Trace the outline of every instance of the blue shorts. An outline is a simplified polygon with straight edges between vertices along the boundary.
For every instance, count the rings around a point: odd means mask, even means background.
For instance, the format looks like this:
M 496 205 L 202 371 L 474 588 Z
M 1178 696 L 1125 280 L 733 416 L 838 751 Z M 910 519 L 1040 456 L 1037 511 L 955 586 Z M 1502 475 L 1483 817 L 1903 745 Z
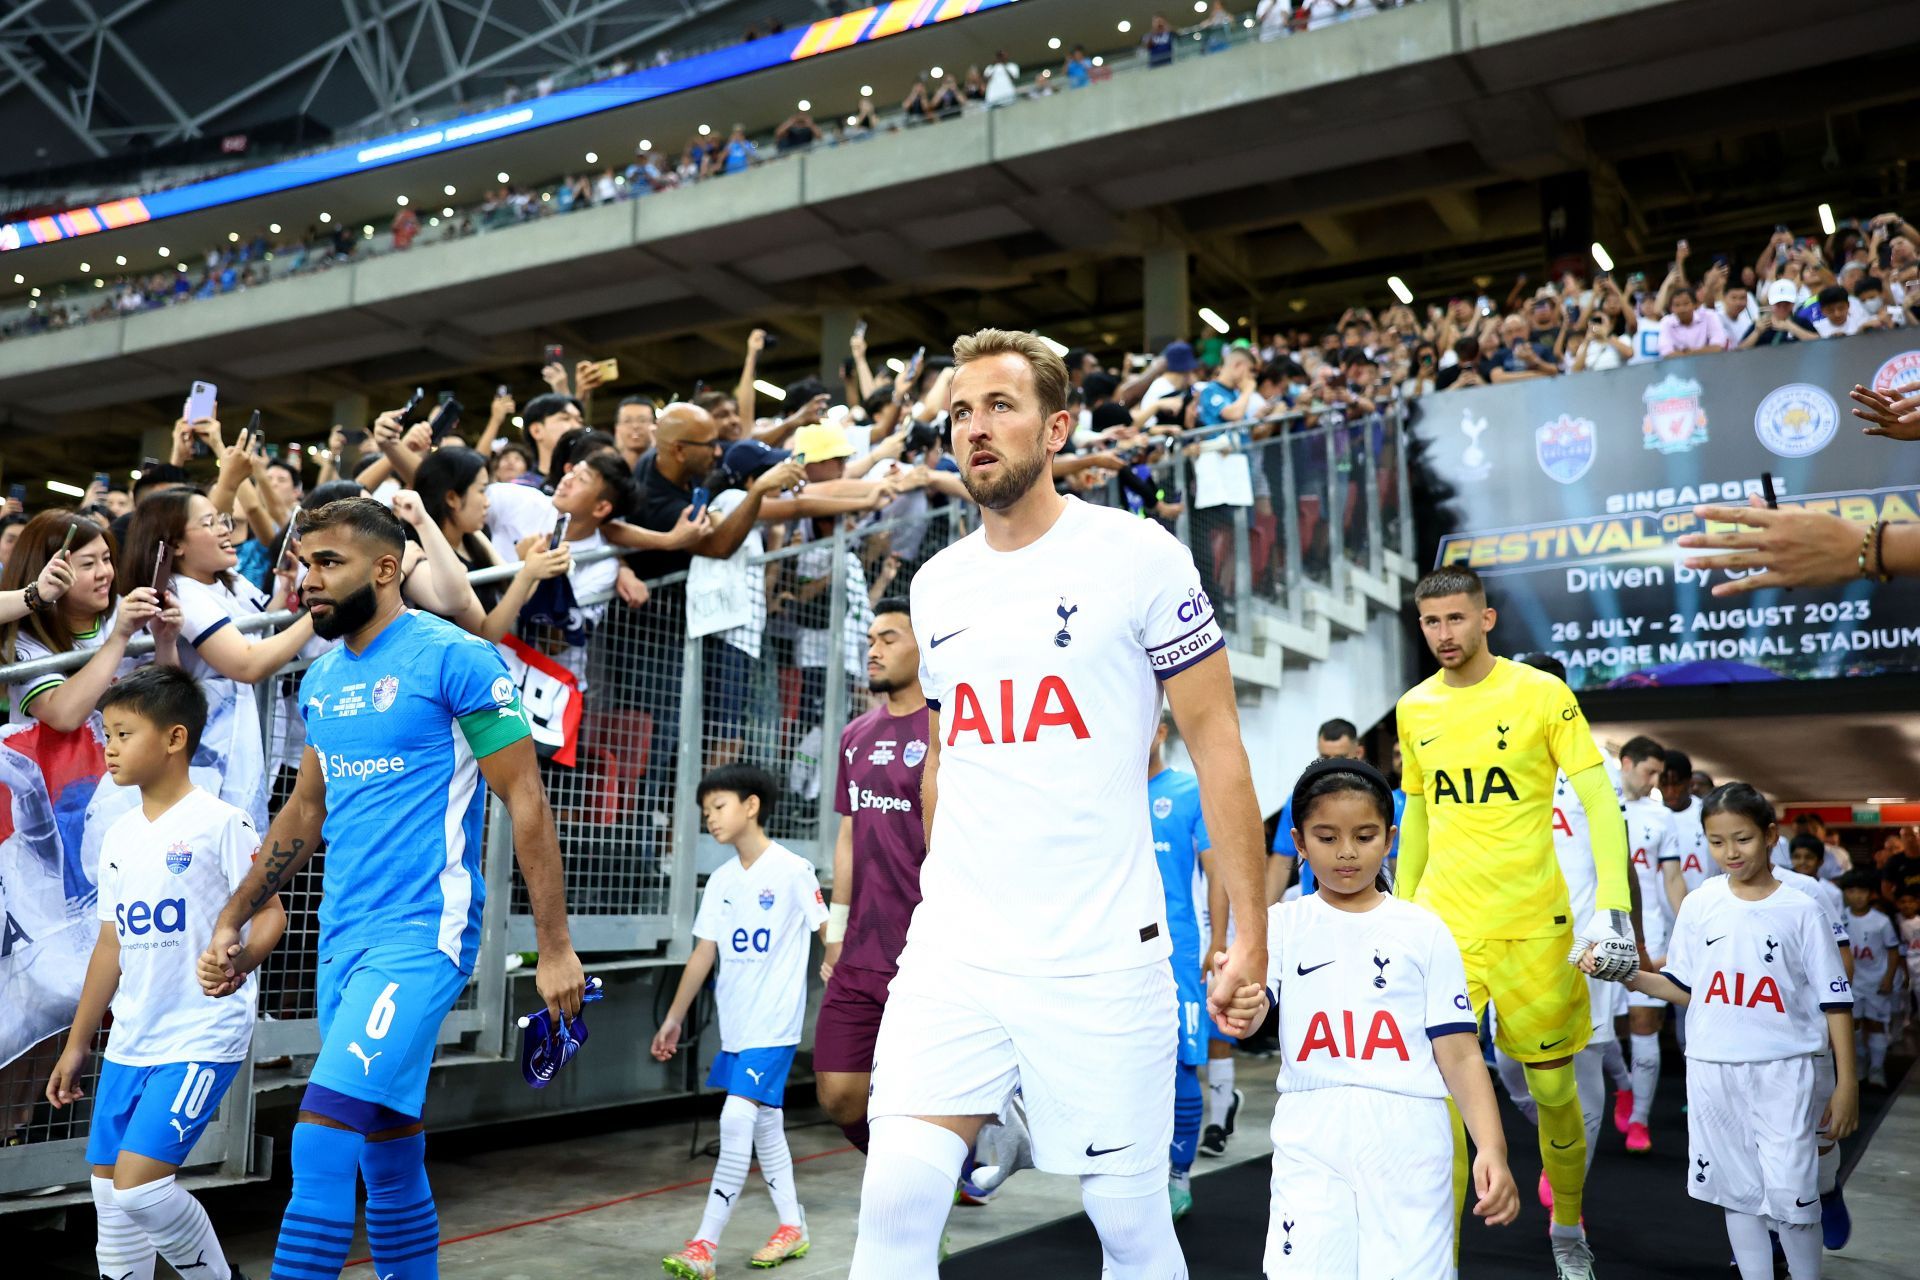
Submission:
M 110 1061 L 104 1063 L 96 1088 L 86 1158 L 93 1166 L 112 1166 L 123 1150 L 175 1165 L 183 1165 L 202 1132 L 211 1121 L 242 1063 L 236 1062 L 203 1064 L 187 1062 L 134 1067 Z
M 714 1061 L 706 1081 L 708 1086 L 773 1107 L 783 1106 L 786 1083 L 796 1052 L 796 1046 L 788 1045 L 720 1053 Z
M 1214 1026 L 1207 1011 L 1205 981 L 1197 966 L 1175 963 L 1174 970 L 1177 1008 L 1179 1021 L 1177 1059 L 1181 1065 L 1200 1065 L 1207 1061 L 1209 1030 Z
M 439 1027 L 469 979 L 440 951 L 408 946 L 386 945 L 328 955 L 320 962 L 317 986 L 318 1019 L 323 1043 L 309 1082 L 417 1119 L 421 1112 Z

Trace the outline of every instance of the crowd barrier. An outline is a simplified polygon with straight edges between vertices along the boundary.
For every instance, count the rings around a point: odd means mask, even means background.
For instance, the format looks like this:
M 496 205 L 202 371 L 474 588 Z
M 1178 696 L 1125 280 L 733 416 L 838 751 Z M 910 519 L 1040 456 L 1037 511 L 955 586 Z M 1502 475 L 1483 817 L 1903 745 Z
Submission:
M 698 878 L 720 863 L 725 851 L 704 834 L 694 793 L 702 771 L 736 759 L 768 767 L 785 791 L 767 827 L 831 878 L 841 728 L 868 707 L 865 634 L 875 599 L 906 594 L 916 568 L 975 524 L 972 508 L 953 501 L 749 556 L 745 624 L 700 637 L 688 635 L 689 595 L 697 616 L 720 617 L 743 602 L 715 601 L 713 583 L 681 574 L 648 582 L 650 600 L 637 610 L 604 594 L 584 597 L 580 610 L 594 624 L 582 649 L 540 644 L 580 682 L 582 707 L 572 766 L 541 762 L 563 856 L 573 942 L 590 965 L 677 965 L 689 954 Z M 1190 547 L 1234 649 L 1252 652 L 1254 620 L 1262 613 L 1299 620 L 1309 591 L 1344 592 L 1355 570 L 1383 577 L 1385 555 L 1413 556 L 1404 415 L 1396 404 L 1382 413 L 1308 427 L 1298 415 L 1268 423 L 1276 433 L 1256 440 L 1246 428 L 1194 432 L 1164 450 L 1146 475 L 1182 506 L 1170 527 Z M 189 1161 L 198 1172 L 231 1179 L 249 1174 L 255 1086 L 296 1081 L 320 1042 L 314 1008 L 322 850 L 283 893 L 289 923 L 282 944 L 260 973 L 260 1006 L 251 1059 Z M 493 1060 L 513 1052 L 508 967 L 536 944 L 502 809 L 489 803 L 482 855 L 488 894 L 475 977 L 438 1034 L 443 1053 Z M 0 1069 L 0 1121 L 25 1142 L 0 1149 L 0 1214 L 45 1203 L 18 1193 L 75 1181 L 82 1168 L 99 1053 L 84 1084 L 90 1099 L 57 1113 L 44 1102 L 45 1079 L 63 1035 Z M 300 663 L 258 686 L 275 806 L 289 794 L 298 753 L 292 727 Z M 81 664 L 84 653 L 0 667 L 0 684 Z M 1113 505 L 1125 499 L 1103 471 L 1081 498 Z M 268 630 L 292 617 L 283 613 L 240 620 L 242 630 Z M 614 553 L 601 549 L 577 557 L 583 567 Z M 593 1072 L 596 1054 L 587 1053 L 572 1070 Z M 1089 573 L 1125 572 L 1125 566 L 1094 566 Z M 477 573 L 481 583 L 512 570 Z

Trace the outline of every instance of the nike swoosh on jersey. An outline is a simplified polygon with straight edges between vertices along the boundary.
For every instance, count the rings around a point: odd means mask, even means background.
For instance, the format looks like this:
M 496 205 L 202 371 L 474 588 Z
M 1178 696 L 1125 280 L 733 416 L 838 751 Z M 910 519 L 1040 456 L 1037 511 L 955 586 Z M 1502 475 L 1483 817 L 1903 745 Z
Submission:
M 1296 971 L 1299 976 L 1306 976 L 1319 969 L 1326 967 L 1336 961 L 1327 961 L 1308 967 L 1297 964 Z
M 1707 938 L 1705 941 L 1705 945 L 1711 946 L 1721 940 L 1723 940 L 1726 935 L 1720 935 L 1720 937 L 1712 938 Z
M 963 633 L 970 628 L 962 628 L 943 636 L 938 636 L 930 638 L 930 647 L 936 648 L 948 641 Z
M 1550 1145 L 1553 1149 L 1560 1150 L 1565 1150 L 1571 1148 L 1579 1140 L 1570 1140 L 1565 1144 L 1550 1140 Z
M 1547 1051 L 1565 1042 L 1570 1037 L 1562 1037 L 1551 1042 L 1541 1042 L 1540 1047 L 1541 1051 Z
M 1131 1143 L 1111 1148 L 1101 1149 L 1095 1149 L 1090 1142 L 1085 1149 L 1086 1157 L 1095 1158 L 1131 1148 Z
M 1437 740 L 1440 734 L 1436 734 L 1431 737 L 1421 740 L 1417 746 L 1423 747 L 1428 745 Z

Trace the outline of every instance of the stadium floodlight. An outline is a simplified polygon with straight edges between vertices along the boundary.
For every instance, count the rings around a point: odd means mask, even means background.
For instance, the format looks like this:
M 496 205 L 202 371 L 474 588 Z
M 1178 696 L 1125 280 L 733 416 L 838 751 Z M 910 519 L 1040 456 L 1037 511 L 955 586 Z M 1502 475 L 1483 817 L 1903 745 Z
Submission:
M 936 65 L 930 68 L 930 77 L 935 80 L 943 78 L 945 73 L 943 67 Z
M 408 204 L 408 197 L 404 195 L 396 196 L 396 202 L 399 207 L 406 207 Z
M 375 230 L 372 224 L 363 224 L 363 237 L 370 238 L 374 235 Z
M 79 264 L 79 269 L 83 275 L 91 272 L 91 265 L 87 262 L 83 262 Z M 16 283 L 23 283 L 23 279 L 16 277 Z
M 24 284 L 25 278 L 23 274 L 16 273 L 13 278 L 13 283 L 17 285 Z M 83 271 L 85 268 L 83 265 Z
M 797 104 L 797 109 L 802 112 L 807 112 L 812 110 L 810 100 L 804 99 L 800 99 Z
M 129 470 L 129 476 L 131 480 L 138 481 L 142 475 L 142 471 L 137 468 Z
M 183 273 L 188 270 L 187 264 L 184 262 L 178 262 L 176 266 L 177 271 Z
M 594 164 L 598 163 L 599 158 L 596 152 L 592 151 L 587 151 L 584 156 L 585 163 L 590 164 Z
M 1120 20 L 1117 26 L 1118 33 L 1125 34 L 1130 33 L 1131 27 L 1131 23 L 1126 20 Z
M 786 397 L 786 392 L 784 388 L 763 379 L 756 379 L 753 385 L 756 391 L 777 400 L 784 401 Z
M 116 255 L 116 264 L 123 267 L 127 265 L 127 258 L 123 255 Z
M 1224 318 L 1211 308 L 1202 306 L 1197 313 L 1199 318 L 1218 334 L 1225 335 L 1230 332 L 1231 327 Z
M 450 197 L 456 194 L 456 187 L 452 184 L 446 184 L 443 188 L 443 195 Z
M 42 296 L 42 290 L 37 286 L 30 289 L 30 297 L 37 298 Z
M 271 234 L 280 234 L 282 229 L 281 225 L 277 222 L 269 223 L 269 230 Z
M 505 171 L 501 171 L 496 174 L 496 180 L 500 183 L 504 184 L 510 181 L 509 174 Z
M 703 123 L 698 126 L 697 132 L 701 136 L 710 136 L 712 131 L 710 125 Z
M 170 257 L 170 247 L 162 245 L 158 247 L 157 252 L 158 256 L 163 259 Z
M 1610 272 L 1614 269 L 1614 261 L 1600 242 L 1596 241 L 1591 245 L 1591 257 L 1600 270 Z
M 1048 48 L 1051 50 L 1057 50 L 1061 48 L 1062 42 L 1060 38 L 1056 36 L 1048 39 Z
M 440 217 L 436 215 L 429 219 L 429 227 L 436 227 L 440 225 L 441 221 Z
M 45 482 L 47 488 L 57 493 L 73 497 L 84 497 L 86 492 L 83 488 L 59 481 L 49 480 Z
M 524 428 L 524 418 L 519 415 L 515 415 L 512 419 L 512 424 L 517 428 Z
M 1045 335 L 1037 333 L 1033 334 L 1057 356 L 1064 358 L 1068 351 L 1068 347 Z
M 451 206 L 443 208 L 441 216 L 449 219 L 455 216 L 455 211 Z
M 94 281 L 95 288 L 104 288 L 104 279 L 96 277 Z
M 318 215 L 318 221 L 323 224 L 331 223 L 331 214 L 326 211 L 321 211 Z
M 1402 305 L 1411 305 L 1413 301 L 1413 293 L 1401 277 L 1395 275 L 1388 278 L 1388 287 Z
M 862 85 L 860 91 L 861 97 L 871 97 L 874 91 L 871 85 Z
M 1207 12 L 1207 0 L 1195 0 L 1194 9 L 1195 13 L 1203 14 Z
M 1092 58 L 1091 62 L 1094 67 L 1102 67 L 1104 64 L 1104 57 L 1096 55 Z
M 1818 208 L 1818 214 L 1823 234 L 1830 236 L 1836 233 L 1836 224 L 1830 203 L 1821 203 Z
M 643 138 L 639 141 L 638 150 L 642 152 L 646 152 L 651 150 L 653 145 L 650 139 Z
M 238 232 L 230 231 L 227 237 L 230 243 L 237 243 L 240 238 Z

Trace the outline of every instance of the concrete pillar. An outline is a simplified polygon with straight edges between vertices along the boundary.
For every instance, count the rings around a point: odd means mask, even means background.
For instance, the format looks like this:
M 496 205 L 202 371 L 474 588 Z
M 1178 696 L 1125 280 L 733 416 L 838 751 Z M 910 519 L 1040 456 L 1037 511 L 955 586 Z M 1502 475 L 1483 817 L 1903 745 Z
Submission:
M 822 311 L 820 317 L 820 334 L 819 377 L 837 402 L 841 394 L 842 381 L 841 364 L 850 354 L 850 342 L 854 328 L 860 317 L 857 309 L 850 307 L 829 307 Z
M 1157 352 L 1170 342 L 1190 338 L 1193 313 L 1190 300 L 1188 255 L 1184 247 L 1150 249 L 1142 255 L 1143 287 L 1143 314 L 1145 351 Z

